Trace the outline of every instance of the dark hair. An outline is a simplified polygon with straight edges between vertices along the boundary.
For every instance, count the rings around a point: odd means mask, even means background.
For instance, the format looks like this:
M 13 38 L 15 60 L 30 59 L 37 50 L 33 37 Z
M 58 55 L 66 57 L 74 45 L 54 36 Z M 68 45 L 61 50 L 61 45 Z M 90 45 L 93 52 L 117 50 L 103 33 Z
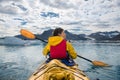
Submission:
M 61 28 L 56 28 L 53 32 L 53 36 L 57 36 L 63 32 L 65 30 Z

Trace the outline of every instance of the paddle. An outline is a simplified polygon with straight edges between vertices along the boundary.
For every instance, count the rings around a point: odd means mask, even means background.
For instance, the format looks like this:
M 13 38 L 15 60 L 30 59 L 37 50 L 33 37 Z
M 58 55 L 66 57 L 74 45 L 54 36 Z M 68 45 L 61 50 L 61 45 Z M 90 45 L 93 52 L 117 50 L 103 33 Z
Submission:
M 30 39 L 37 39 L 42 41 L 46 43 L 48 42 L 38 37 L 29 31 L 24 29 L 21 29 L 20 34 L 21 32 L 21 35 Z M 83 59 L 92 63 L 93 65 L 98 66 L 104 67 L 109 66 L 109 65 L 103 62 L 99 61 L 93 61 L 83 57 L 79 55 L 77 55 L 78 57 Z
M 42 41 L 46 43 L 48 42 L 38 37 L 29 31 L 24 29 L 21 29 L 20 32 L 22 35 L 23 36 L 30 39 L 37 39 Z
M 92 63 L 93 65 L 98 66 L 105 67 L 109 66 L 109 65 L 103 62 L 99 61 L 93 61 L 86 58 L 79 55 L 76 55 L 79 57 Z

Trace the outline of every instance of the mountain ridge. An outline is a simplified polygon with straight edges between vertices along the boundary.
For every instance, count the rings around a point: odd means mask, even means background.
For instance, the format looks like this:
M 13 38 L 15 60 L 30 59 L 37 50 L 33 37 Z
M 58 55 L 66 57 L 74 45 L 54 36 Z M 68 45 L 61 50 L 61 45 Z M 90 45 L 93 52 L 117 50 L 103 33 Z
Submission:
M 105 32 L 101 32 L 91 33 L 90 35 L 82 34 L 74 34 L 66 30 L 65 31 L 67 40 L 99 40 L 97 41 L 102 40 L 120 40 L 120 32 L 116 31 Z M 45 40 L 47 40 L 49 36 L 52 36 L 53 29 L 50 29 L 45 31 L 41 34 L 35 34 L 36 36 L 41 38 Z M 22 38 L 20 39 L 28 40 L 28 38 L 26 38 L 21 35 L 17 35 L 14 37 Z

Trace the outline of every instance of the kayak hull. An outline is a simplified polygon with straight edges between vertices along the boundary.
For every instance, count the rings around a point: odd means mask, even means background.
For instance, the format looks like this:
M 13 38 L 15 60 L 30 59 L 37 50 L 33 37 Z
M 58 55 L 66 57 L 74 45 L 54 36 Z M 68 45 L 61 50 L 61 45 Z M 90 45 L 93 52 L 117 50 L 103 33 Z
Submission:
M 47 63 L 43 63 L 30 77 L 29 80 L 89 80 L 89 78 L 80 70 L 79 70 L 77 65 L 71 67 L 67 66 L 59 61 L 60 60 L 55 59 L 53 60 L 46 64 Z

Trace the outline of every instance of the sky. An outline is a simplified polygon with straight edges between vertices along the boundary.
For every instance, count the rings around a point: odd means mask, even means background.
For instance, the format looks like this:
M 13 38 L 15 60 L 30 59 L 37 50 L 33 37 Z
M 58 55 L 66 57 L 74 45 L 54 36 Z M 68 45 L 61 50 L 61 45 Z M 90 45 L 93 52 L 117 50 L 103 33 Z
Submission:
M 87 34 L 94 33 L 100 31 L 102 32 L 107 31 L 120 31 L 120 0 L 0 0 L 0 37 L 17 35 L 20 34 L 20 29 L 26 29 L 34 33 L 36 33 L 40 34 L 45 30 L 51 29 L 55 29 L 57 27 L 61 27 L 64 29 L 76 34 Z

